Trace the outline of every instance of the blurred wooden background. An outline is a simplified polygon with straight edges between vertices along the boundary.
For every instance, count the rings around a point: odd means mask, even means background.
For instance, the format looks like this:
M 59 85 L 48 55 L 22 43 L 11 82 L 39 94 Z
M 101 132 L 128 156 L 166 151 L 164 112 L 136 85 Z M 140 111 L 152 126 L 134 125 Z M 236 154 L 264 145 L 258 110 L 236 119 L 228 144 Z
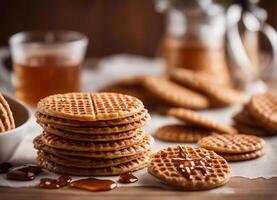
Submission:
M 85 33 L 90 39 L 90 43 L 88 51 L 88 55 L 98 57 L 118 53 L 128 53 L 139 54 L 147 56 L 154 56 L 160 39 L 163 33 L 164 27 L 164 19 L 162 15 L 157 13 L 154 8 L 154 4 L 153 0 L 0 0 L 0 22 L 1 26 L 0 37 L 0 46 L 6 46 L 8 43 L 8 38 L 14 33 L 26 30 L 41 29 L 39 30 L 52 29 L 66 29 L 79 31 Z M 269 15 L 269 22 L 277 29 L 277 1 L 269 0 L 261 0 L 260 5 L 268 11 Z

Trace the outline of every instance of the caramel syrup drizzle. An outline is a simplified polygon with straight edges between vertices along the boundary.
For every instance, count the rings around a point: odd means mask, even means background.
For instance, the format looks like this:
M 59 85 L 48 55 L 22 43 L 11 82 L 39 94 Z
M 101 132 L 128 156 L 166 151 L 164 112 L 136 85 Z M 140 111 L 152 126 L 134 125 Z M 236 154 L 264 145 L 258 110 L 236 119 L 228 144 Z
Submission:
M 188 156 L 180 146 L 179 148 L 179 153 L 177 158 L 172 158 L 172 160 L 175 166 L 179 172 L 180 173 L 186 178 L 190 180 L 192 179 L 192 175 L 195 170 L 200 170 L 203 176 L 208 177 L 211 175 L 208 170 L 209 169 L 211 168 L 211 158 L 207 156 L 206 156 L 203 158 L 192 158 L 188 157 Z

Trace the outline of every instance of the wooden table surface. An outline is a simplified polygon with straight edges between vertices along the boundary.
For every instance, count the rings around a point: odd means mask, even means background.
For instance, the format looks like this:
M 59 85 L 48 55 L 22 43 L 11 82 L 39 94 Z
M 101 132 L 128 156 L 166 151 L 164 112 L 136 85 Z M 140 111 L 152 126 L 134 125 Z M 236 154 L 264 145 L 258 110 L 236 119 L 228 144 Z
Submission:
M 119 200 L 132 199 L 137 200 L 141 199 L 146 200 L 150 199 L 155 200 L 171 199 L 178 200 L 195 200 L 228 199 L 237 200 L 241 199 L 258 200 L 264 199 L 271 200 L 277 199 L 277 177 L 269 179 L 260 178 L 251 180 L 246 178 L 238 177 L 232 177 L 226 185 L 218 189 L 206 191 L 189 192 L 150 187 L 117 188 L 111 191 L 105 192 L 91 192 L 72 188 L 68 188 L 53 190 L 34 188 L 0 188 L 0 199 L 3 200 L 48 200 L 52 199 L 69 200 L 76 200 L 97 199 L 106 200 L 104 199 L 113 200 Z

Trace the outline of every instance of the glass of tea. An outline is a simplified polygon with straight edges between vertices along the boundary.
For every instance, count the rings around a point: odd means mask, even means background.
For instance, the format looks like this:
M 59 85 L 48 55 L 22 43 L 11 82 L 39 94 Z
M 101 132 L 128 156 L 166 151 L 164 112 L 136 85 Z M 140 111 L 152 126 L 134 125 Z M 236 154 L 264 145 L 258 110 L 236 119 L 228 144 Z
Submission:
M 52 94 L 72 92 L 76 92 L 80 91 L 81 77 L 81 69 L 88 42 L 88 40 L 86 36 L 80 33 L 71 31 L 32 31 L 28 32 L 24 32 L 18 33 L 12 36 L 9 41 L 13 63 L 14 74 L 13 75 L 12 80 L 16 96 L 30 105 L 34 105 L 42 98 Z

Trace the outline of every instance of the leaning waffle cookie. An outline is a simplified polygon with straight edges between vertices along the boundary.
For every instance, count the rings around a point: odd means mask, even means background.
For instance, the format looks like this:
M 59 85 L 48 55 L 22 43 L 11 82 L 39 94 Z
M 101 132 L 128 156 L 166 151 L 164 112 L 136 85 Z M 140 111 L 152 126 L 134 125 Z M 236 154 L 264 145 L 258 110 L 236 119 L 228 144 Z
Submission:
M 142 119 L 140 121 L 127 124 L 114 126 L 102 127 L 90 127 L 92 126 L 86 127 L 72 127 L 60 125 L 48 125 L 48 126 L 59 129 L 67 131 L 72 132 L 83 134 L 109 134 L 123 132 L 136 129 L 142 127 L 147 124 L 150 120 L 150 116 L 149 114 L 145 114 L 147 115 Z M 42 127 L 46 125 L 45 124 L 41 124 Z M 42 123 L 40 122 L 38 121 L 38 123 Z
M 252 117 L 246 107 L 245 106 L 242 110 L 233 116 L 233 119 L 236 123 L 240 123 L 248 125 L 254 127 L 260 127 L 259 123 Z
M 189 89 L 183 87 L 171 81 L 164 77 L 161 77 L 149 76 L 145 78 L 143 83 L 146 89 L 147 89 L 158 98 L 161 99 L 168 104 L 174 106 L 178 107 L 182 107 L 194 109 L 201 109 L 208 108 L 209 106 L 209 100 L 204 96 L 200 94 Z
M 9 105 L 2 94 L 0 92 L 0 119 L 2 122 L 3 126 L 4 126 L 6 131 L 9 130 L 13 129 L 15 128 L 15 124 L 12 112 Z
M 128 139 L 114 141 L 100 142 L 90 142 L 71 140 L 65 139 L 61 137 L 52 134 L 48 134 L 44 132 L 42 135 L 42 139 L 46 145 L 47 145 L 54 148 L 66 150 L 81 151 L 113 151 L 123 149 L 134 145 L 142 141 L 145 135 L 143 131 L 133 137 Z
M 208 136 L 198 141 L 199 146 L 206 149 L 212 150 L 219 153 L 231 153 L 229 154 L 244 153 L 251 152 L 262 149 L 265 145 L 265 141 L 263 139 L 256 136 L 250 135 L 239 134 L 235 135 L 218 135 Z
M 155 137 L 160 140 L 172 142 L 196 142 L 200 139 L 202 138 L 210 135 L 213 134 L 213 131 L 207 129 L 196 127 L 179 124 L 174 124 L 170 125 L 166 125 L 159 128 L 155 133 Z
M 113 134 L 77 134 L 73 132 L 66 131 L 48 126 L 47 125 L 43 125 L 43 127 L 44 131 L 50 134 L 53 134 L 62 137 L 66 139 L 81 141 L 99 142 L 104 141 L 114 141 L 118 140 L 127 139 L 133 137 L 138 134 L 140 135 L 146 132 L 141 128 L 140 128 L 124 132 L 117 133 Z
M 220 133 L 232 134 L 236 134 L 237 132 L 235 129 L 229 126 L 224 125 L 208 119 L 204 117 L 196 112 L 189 110 L 181 108 L 173 108 L 168 111 L 168 114 L 178 119 L 186 122 L 186 123 L 198 126 L 209 129 L 214 130 Z
M 37 107 L 39 112 L 44 114 L 44 115 L 62 118 L 69 119 L 84 121 L 89 121 L 110 120 L 119 118 L 123 118 L 131 116 L 137 113 L 143 109 L 143 105 L 141 101 L 134 97 L 122 94 L 114 93 L 68 93 L 66 94 L 60 94 L 49 96 L 39 101 Z
M 38 164 L 42 167 L 50 171 L 57 173 L 73 175 L 84 176 L 101 176 L 118 175 L 138 170 L 146 167 L 149 161 L 149 155 L 145 155 L 141 157 L 123 164 L 120 164 L 115 166 L 100 168 L 85 168 L 69 167 L 57 164 L 51 161 L 46 159 L 39 156 L 37 159 Z
M 209 189 L 217 187 L 222 185 L 229 181 L 230 173 L 230 168 L 226 160 L 212 151 L 201 148 L 195 148 L 187 146 L 177 146 L 173 147 L 169 147 L 165 149 L 161 150 L 153 155 L 150 160 L 148 167 L 148 172 L 161 181 L 166 184 L 178 187 L 187 190 L 198 190 Z
M 208 76 L 206 74 L 194 72 L 190 70 L 184 69 L 178 69 L 174 68 L 174 70 L 170 70 L 170 75 L 172 79 L 183 85 L 187 87 L 192 88 L 206 95 L 212 99 L 216 104 L 225 105 L 237 104 L 241 104 L 246 102 L 246 98 L 244 94 L 229 87 L 225 87 L 221 84 L 219 84 L 214 81 Z
M 113 151 L 100 151 L 96 152 L 90 151 L 80 151 L 64 150 L 51 147 L 45 144 L 42 139 L 41 136 L 36 137 L 33 142 L 34 143 L 34 147 L 39 150 L 42 151 L 54 154 L 70 156 L 78 156 L 90 158 L 101 159 L 111 159 L 124 157 L 128 156 L 132 156 L 137 154 L 149 151 L 150 148 L 154 142 L 153 138 L 149 135 L 147 134 L 141 142 L 130 147 L 124 149 Z
M 247 124 L 239 123 L 235 123 L 233 126 L 241 133 L 253 135 L 263 137 L 267 136 L 271 136 L 274 135 L 274 132 L 266 130 L 262 128 L 255 126 L 251 126 Z
M 141 120 L 146 116 L 147 112 L 147 110 L 146 109 L 142 109 L 141 111 L 131 116 L 125 118 L 121 118 L 112 120 L 89 121 L 81 121 L 65 119 L 49 116 L 47 116 L 41 113 L 37 112 L 36 115 L 38 121 L 45 124 L 59 125 L 68 126 L 75 126 L 79 127 L 84 126 L 109 126 L 122 125 L 140 121 Z
M 49 160 L 57 164 L 70 167 L 91 168 L 99 168 L 115 166 L 121 164 L 137 159 L 143 156 L 143 155 L 150 156 L 150 150 L 149 152 L 137 154 L 136 155 L 119 158 L 113 159 L 106 159 L 98 160 L 93 159 L 81 158 L 77 157 L 72 159 L 72 158 L 56 156 L 56 155 L 43 152 L 38 152 L 38 156 L 47 160 Z
M 253 117 L 261 123 L 265 128 L 269 128 L 274 131 L 277 131 L 277 97 L 268 93 L 264 93 L 266 94 L 258 94 L 253 96 L 250 101 L 248 105 L 249 111 Z
M 242 161 L 254 159 L 262 156 L 265 154 L 265 150 L 264 148 L 262 149 L 251 152 L 246 153 L 234 154 L 219 153 L 219 155 L 226 159 L 228 161 Z

